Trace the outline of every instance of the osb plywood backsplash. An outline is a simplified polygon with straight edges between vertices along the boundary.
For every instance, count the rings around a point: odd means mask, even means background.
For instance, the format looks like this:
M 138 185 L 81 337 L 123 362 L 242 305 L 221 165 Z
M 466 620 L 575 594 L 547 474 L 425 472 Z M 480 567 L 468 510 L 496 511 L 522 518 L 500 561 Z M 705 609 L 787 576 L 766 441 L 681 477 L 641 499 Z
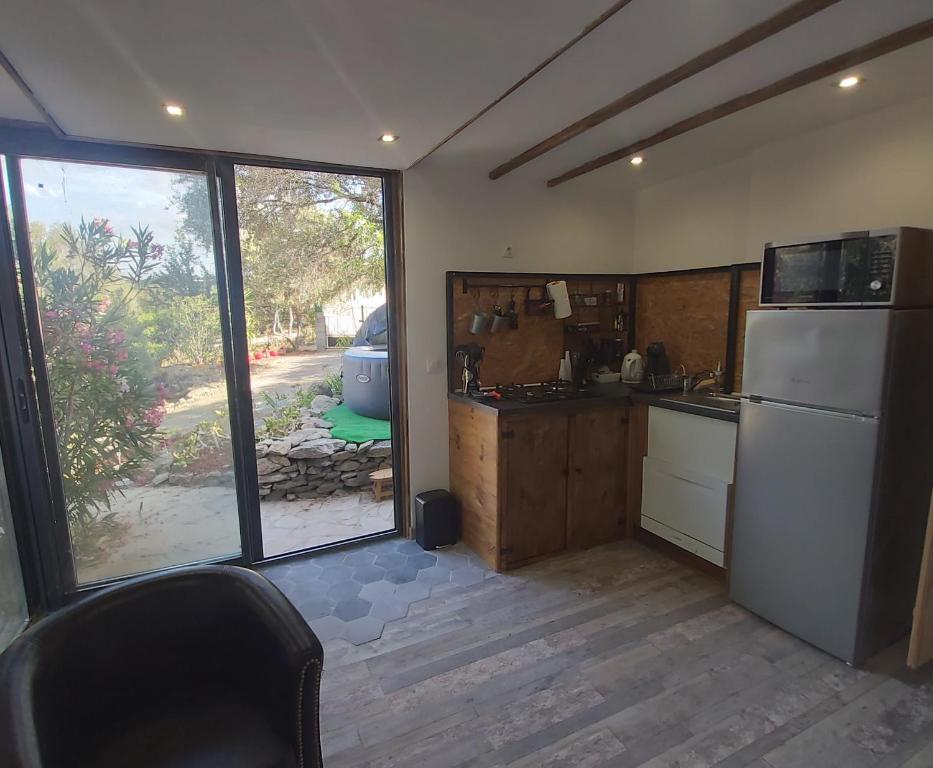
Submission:
M 525 301 L 529 293 L 527 288 L 493 287 L 497 285 L 537 286 L 531 290 L 531 298 L 546 297 L 544 286 L 549 278 L 533 277 L 517 273 L 507 275 L 458 277 L 453 280 L 451 321 L 454 350 L 459 344 L 476 343 L 485 348 L 484 358 L 479 369 L 482 386 L 513 383 L 531 383 L 556 379 L 560 360 L 566 349 L 575 350 L 582 342 L 580 338 L 564 332 L 564 324 L 572 322 L 597 321 L 602 325 L 601 337 L 612 337 L 612 323 L 619 306 L 584 307 L 574 306 L 572 318 L 556 319 L 550 309 L 541 315 L 526 314 Z M 488 328 L 478 335 L 470 333 L 474 313 L 478 310 L 490 315 L 497 304 L 505 311 L 513 298 L 518 312 L 518 328 L 492 333 Z M 569 294 L 601 294 L 608 290 L 615 296 L 617 280 L 580 278 L 567 280 Z M 460 389 L 460 368 L 451 360 L 450 371 L 452 389 Z M 468 281 L 469 292 L 462 291 L 464 278 Z
M 672 370 L 683 364 L 689 374 L 726 364 L 730 286 L 730 273 L 722 272 L 684 273 L 646 277 L 637 279 L 636 314 L 636 348 L 644 356 L 647 344 L 656 341 L 664 342 Z

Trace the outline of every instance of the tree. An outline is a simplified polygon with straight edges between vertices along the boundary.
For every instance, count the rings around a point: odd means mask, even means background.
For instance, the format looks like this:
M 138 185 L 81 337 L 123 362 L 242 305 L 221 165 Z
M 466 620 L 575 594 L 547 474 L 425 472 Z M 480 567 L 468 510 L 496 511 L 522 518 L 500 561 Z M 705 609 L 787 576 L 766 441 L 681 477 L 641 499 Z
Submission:
M 356 290 L 378 290 L 384 286 L 385 272 L 381 179 L 369 177 L 251 166 L 236 166 L 236 185 L 244 284 L 251 323 L 258 333 L 273 333 L 289 319 L 309 324 L 315 311 L 331 299 Z M 183 231 L 195 240 L 211 230 L 205 198 L 196 178 L 182 177 L 177 185 L 175 201 L 184 214 Z
M 69 522 L 76 548 L 80 550 L 108 508 L 116 482 L 132 476 L 150 457 L 161 438 L 158 429 L 164 416 L 165 390 L 155 383 L 131 344 L 125 328 L 131 306 L 141 290 L 148 284 L 163 252 L 146 227 L 133 229 L 134 240 L 117 237 L 105 219 L 82 220 L 77 229 L 63 224 L 55 240 L 36 241 L 33 253 L 54 422 Z

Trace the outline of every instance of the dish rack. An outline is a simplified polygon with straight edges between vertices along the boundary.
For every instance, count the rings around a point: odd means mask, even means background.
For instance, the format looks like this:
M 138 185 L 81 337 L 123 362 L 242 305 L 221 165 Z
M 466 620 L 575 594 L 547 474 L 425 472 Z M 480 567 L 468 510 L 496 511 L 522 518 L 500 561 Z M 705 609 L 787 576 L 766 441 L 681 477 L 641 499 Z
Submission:
M 632 388 L 639 391 L 656 393 L 669 392 L 682 392 L 685 380 L 685 376 L 678 374 L 648 374 L 643 381 L 636 384 L 631 384 Z

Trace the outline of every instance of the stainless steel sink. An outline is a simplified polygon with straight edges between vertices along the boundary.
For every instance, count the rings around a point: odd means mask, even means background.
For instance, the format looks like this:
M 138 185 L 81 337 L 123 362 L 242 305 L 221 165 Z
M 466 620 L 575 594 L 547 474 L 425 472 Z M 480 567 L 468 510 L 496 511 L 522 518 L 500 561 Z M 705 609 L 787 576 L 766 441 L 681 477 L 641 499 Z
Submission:
M 735 411 L 739 409 L 740 405 L 739 395 L 721 394 L 717 395 L 700 393 L 689 393 L 681 395 L 673 395 L 661 399 L 671 402 L 682 402 L 701 407 L 719 410 L 724 410 Z

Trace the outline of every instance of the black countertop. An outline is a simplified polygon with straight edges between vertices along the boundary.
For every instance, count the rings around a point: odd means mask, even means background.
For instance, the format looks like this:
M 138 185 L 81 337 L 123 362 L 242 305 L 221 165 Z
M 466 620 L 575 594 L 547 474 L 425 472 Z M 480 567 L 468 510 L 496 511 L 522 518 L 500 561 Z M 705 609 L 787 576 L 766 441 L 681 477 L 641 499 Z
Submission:
M 487 409 L 506 414 L 510 414 L 545 410 L 550 411 L 573 411 L 614 404 L 621 405 L 631 405 L 635 403 L 645 403 L 649 405 L 737 423 L 739 419 L 740 411 L 739 401 L 718 400 L 701 394 L 650 394 L 633 390 L 625 384 L 596 384 L 591 387 L 596 395 L 584 398 L 530 404 L 513 400 L 478 399 L 454 392 L 448 393 L 448 399 L 469 404 L 474 407 Z

